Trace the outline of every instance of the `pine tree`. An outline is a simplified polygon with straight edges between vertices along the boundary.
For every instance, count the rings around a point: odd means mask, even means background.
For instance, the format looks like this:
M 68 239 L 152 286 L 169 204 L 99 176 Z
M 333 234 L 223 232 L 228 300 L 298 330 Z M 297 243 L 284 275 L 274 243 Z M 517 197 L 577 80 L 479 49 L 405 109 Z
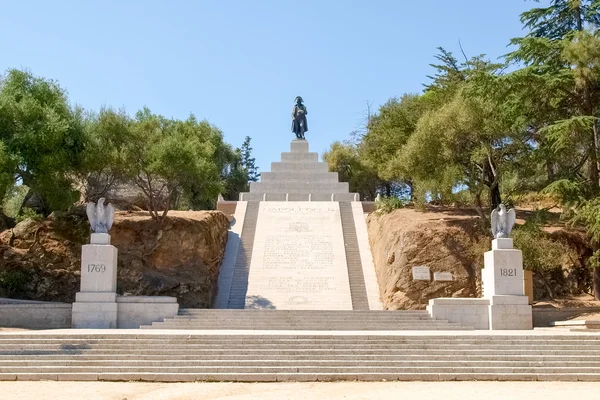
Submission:
M 248 182 L 255 182 L 259 180 L 260 174 L 255 164 L 255 159 L 252 155 L 252 147 L 250 146 L 251 138 L 247 135 L 241 147 L 242 166 L 247 175 Z

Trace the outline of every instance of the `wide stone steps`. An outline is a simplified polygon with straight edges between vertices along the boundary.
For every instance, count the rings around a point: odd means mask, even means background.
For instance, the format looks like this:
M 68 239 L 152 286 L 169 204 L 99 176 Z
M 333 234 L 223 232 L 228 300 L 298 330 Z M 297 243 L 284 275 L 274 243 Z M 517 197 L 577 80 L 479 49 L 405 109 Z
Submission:
M 261 172 L 261 182 L 265 182 L 269 183 L 283 181 L 291 181 L 298 182 L 296 181 L 309 182 L 327 182 L 338 183 L 338 172 L 318 172 L 297 170 L 299 171 L 279 172 Z
M 177 316 L 147 325 L 141 326 L 142 329 L 189 329 L 212 330 L 216 329 L 227 330 L 339 330 L 443 330 L 465 330 L 473 328 L 441 320 L 434 320 L 424 311 L 350 311 L 316 310 L 220 310 L 182 309 Z
M 303 162 L 271 162 L 271 171 L 274 172 L 303 171 L 328 172 L 328 164 L 324 162 L 312 162 L 307 161 Z
M 342 226 L 342 230 L 345 248 L 345 252 L 352 303 L 353 310 L 369 310 L 369 306 L 360 254 L 358 247 L 358 242 L 351 203 L 349 202 L 339 202 L 340 215 Z
M 453 333 L 443 334 L 351 334 L 347 335 L 317 334 L 268 335 L 210 334 L 137 333 L 130 331 L 126 333 L 99 334 L 87 333 L 62 334 L 42 333 L 0 334 L 0 380 L 93 380 L 196 381 L 309 381 L 354 380 L 576 380 L 600 381 L 600 335 L 481 335 Z
M 295 152 L 282 152 L 281 155 L 281 162 L 311 162 L 315 163 L 319 162 L 318 159 L 318 152 L 303 152 L 299 153 Z
M 317 193 L 348 193 L 349 187 L 347 182 L 318 182 L 296 181 L 279 181 L 275 182 L 250 182 L 250 191 L 254 193 L 282 193 L 286 194 Z
M 246 214 L 241 234 L 241 240 L 234 269 L 230 291 L 228 299 L 227 307 L 233 309 L 244 309 L 248 282 L 249 269 L 252 255 L 255 234 L 258 216 L 259 202 L 248 202 L 246 210 Z

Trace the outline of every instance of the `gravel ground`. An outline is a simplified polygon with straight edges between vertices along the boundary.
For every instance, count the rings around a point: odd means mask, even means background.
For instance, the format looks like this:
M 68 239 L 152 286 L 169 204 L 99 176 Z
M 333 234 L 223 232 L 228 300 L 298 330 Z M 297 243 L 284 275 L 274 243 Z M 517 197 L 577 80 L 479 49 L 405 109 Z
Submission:
M 482 400 L 546 400 L 570 398 L 575 395 L 580 398 L 595 399 L 598 395 L 599 383 L 575 382 L 398 382 L 344 382 L 322 383 L 142 383 L 128 382 L 124 383 L 106 382 L 49 382 L 0 382 L 0 399 L 5 400 L 66 400 L 70 399 L 85 400 L 162 400 L 217 399 L 240 400 L 245 399 L 276 400 L 297 399 L 301 400 L 334 399 L 397 399 L 402 400 L 411 399 L 426 400 L 430 399 L 459 400 L 477 399 Z

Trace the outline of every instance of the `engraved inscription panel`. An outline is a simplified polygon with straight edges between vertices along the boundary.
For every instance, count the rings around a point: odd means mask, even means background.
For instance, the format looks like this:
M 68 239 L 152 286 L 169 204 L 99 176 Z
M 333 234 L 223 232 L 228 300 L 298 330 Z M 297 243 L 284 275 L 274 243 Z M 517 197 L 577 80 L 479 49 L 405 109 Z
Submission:
M 262 202 L 259 209 L 251 262 L 248 279 L 247 304 L 255 304 L 258 298 L 270 308 L 283 309 L 352 309 L 339 208 L 338 202 Z
M 451 272 L 434 272 L 434 281 L 453 281 L 453 276 Z
M 429 267 L 425 266 L 416 266 L 412 268 L 412 274 L 413 280 L 420 280 L 429 281 L 431 280 L 431 276 Z

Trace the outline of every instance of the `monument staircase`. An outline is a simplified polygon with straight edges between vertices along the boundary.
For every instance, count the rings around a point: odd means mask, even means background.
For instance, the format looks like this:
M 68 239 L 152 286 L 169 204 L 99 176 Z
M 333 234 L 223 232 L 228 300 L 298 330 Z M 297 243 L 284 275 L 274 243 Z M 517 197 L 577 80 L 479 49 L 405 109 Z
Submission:
M 600 335 L 558 329 L 529 331 L 470 331 L 471 327 L 431 318 L 427 311 L 383 311 L 369 245 L 363 207 L 357 195 L 349 192 L 347 183 L 339 183 L 337 174 L 329 172 L 316 153 L 308 152 L 308 142 L 294 140 L 290 152 L 282 153 L 281 161 L 272 163 L 271 172 L 262 173 L 262 182 L 251 183 L 250 192 L 241 194 L 240 201 L 218 204 L 229 208 L 233 217 L 213 310 L 181 309 L 176 316 L 133 330 L 85 330 L 0 332 L 0 380 L 175 381 L 320 381 L 343 380 L 537 380 L 600 381 Z M 437 312 L 452 317 L 455 299 L 438 299 Z M 488 310 L 485 299 L 466 299 L 481 309 Z M 501 304 L 495 306 L 516 309 L 521 306 Z
M 318 161 L 318 153 L 309 151 L 308 141 L 293 140 L 289 152 L 282 153 L 280 161 L 271 163 L 271 171 L 261 173 L 261 182 L 252 182 L 248 193 L 240 193 L 240 201 L 235 202 L 234 221 L 228 240 L 225 258 L 220 272 L 215 309 L 265 309 L 288 310 L 288 313 L 272 313 L 266 314 L 277 318 L 281 326 L 281 315 L 290 315 L 292 310 L 363 310 L 382 310 L 368 239 L 362 206 L 358 194 L 349 192 L 348 182 L 338 182 L 338 173 L 328 171 L 327 163 Z M 346 313 L 344 318 L 357 318 L 350 313 Z
M 113 331 L 109 333 L 89 333 L 83 330 L 66 333 L 37 333 L 25 332 L 0 334 L 0 380 L 176 381 L 303 381 L 358 380 L 537 380 L 600 381 L 600 336 L 593 334 L 534 334 L 476 335 L 470 332 L 403 334 L 391 332 L 350 332 L 342 334 L 291 331 L 268 334 L 264 332 L 253 334 L 217 331 L 175 331 Z
M 471 330 L 471 327 L 466 327 L 446 321 L 432 319 L 426 311 L 368 311 L 314 310 L 221 310 L 183 309 L 172 319 L 166 319 L 162 322 L 155 322 L 150 325 L 142 325 L 141 329 L 174 329 L 197 330 L 288 330 L 351 331 L 421 330 Z

